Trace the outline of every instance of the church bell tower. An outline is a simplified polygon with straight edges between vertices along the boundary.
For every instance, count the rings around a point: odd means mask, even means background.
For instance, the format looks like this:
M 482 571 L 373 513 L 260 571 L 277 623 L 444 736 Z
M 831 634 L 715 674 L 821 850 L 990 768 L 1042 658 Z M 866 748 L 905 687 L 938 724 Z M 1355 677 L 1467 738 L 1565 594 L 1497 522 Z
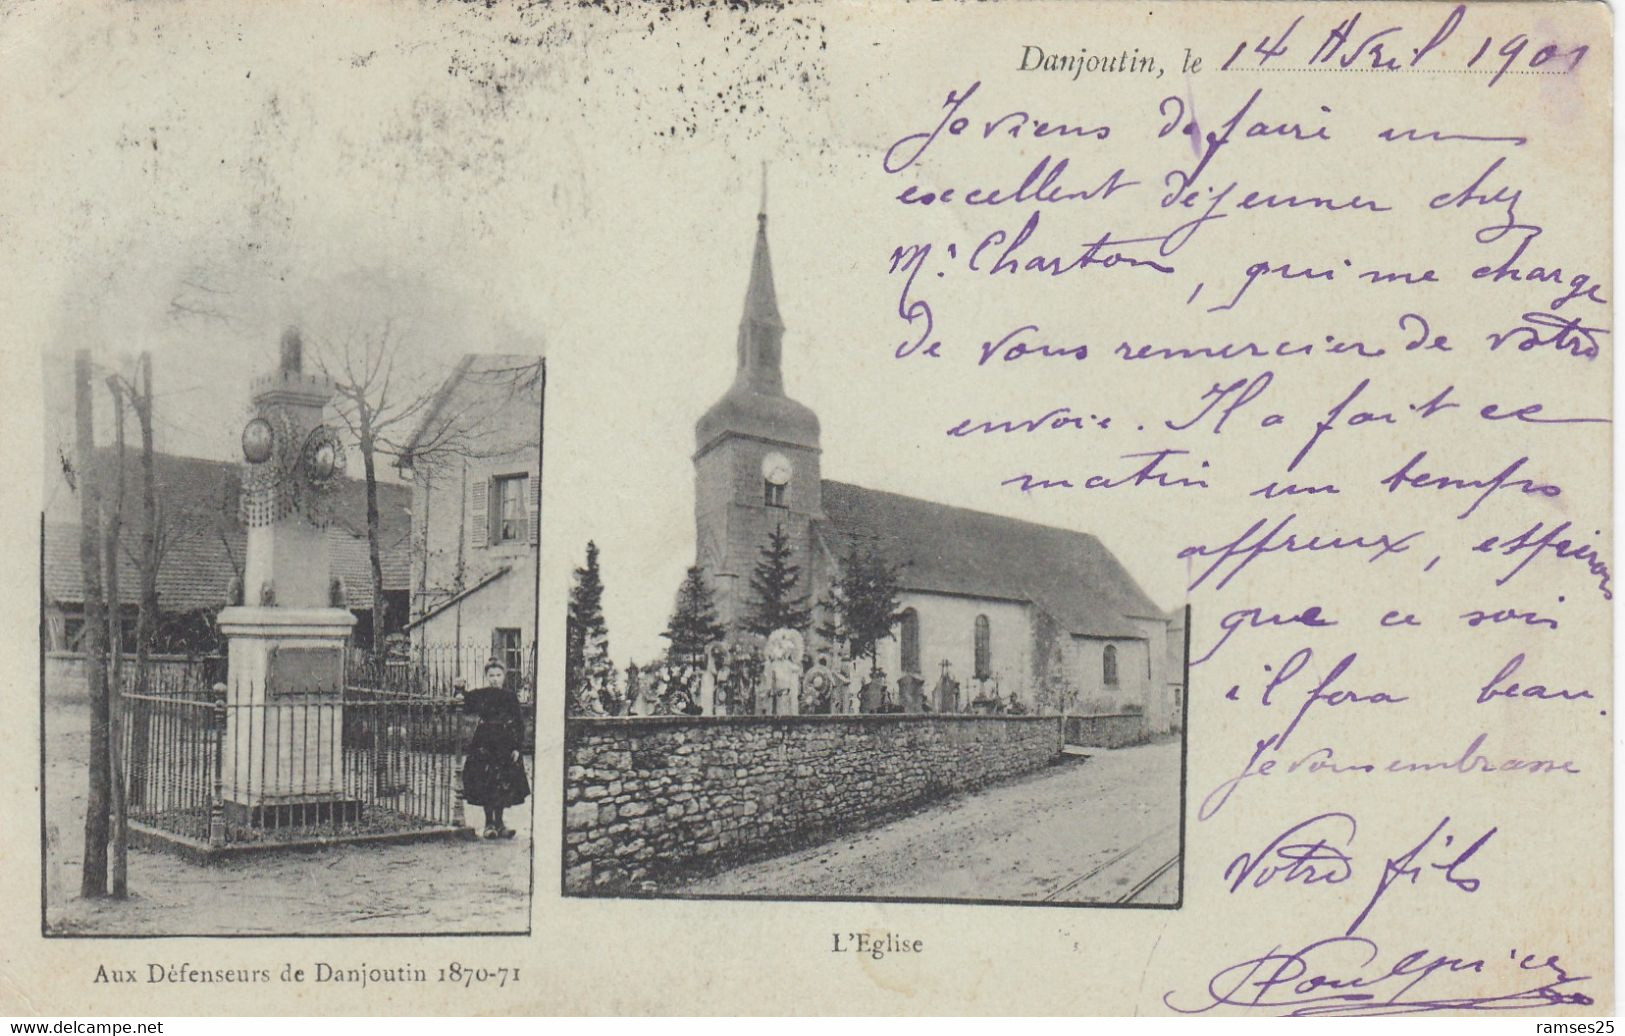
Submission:
M 815 599 L 812 526 L 821 515 L 820 422 L 811 409 L 785 395 L 780 361 L 784 326 L 778 310 L 767 239 L 764 190 L 743 313 L 738 332 L 736 376 L 731 387 L 696 423 L 696 558 L 715 594 L 720 618 L 731 632 L 737 631 L 750 602 L 750 576 L 770 533 L 778 526 L 787 534 L 801 575 L 797 591 Z

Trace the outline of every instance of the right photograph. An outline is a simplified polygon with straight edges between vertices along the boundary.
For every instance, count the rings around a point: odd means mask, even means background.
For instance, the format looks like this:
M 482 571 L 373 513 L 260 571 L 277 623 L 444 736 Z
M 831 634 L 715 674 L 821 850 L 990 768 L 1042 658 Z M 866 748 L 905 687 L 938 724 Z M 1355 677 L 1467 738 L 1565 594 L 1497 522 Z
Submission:
M 654 654 L 636 659 L 613 653 L 605 617 L 604 534 L 575 545 L 567 619 L 562 885 L 569 896 L 916 901 L 1176 909 L 1182 904 L 1189 608 L 1182 600 L 1155 600 L 1081 510 L 1075 528 L 1047 525 L 841 480 L 841 455 L 825 449 L 819 412 L 797 399 L 787 361 L 765 200 L 757 213 L 739 213 L 736 256 L 714 264 L 744 287 L 735 350 L 718 341 L 713 360 L 719 378 L 733 359 L 733 381 L 719 395 L 695 377 L 691 425 L 669 428 L 672 439 L 692 432 L 693 546 Z

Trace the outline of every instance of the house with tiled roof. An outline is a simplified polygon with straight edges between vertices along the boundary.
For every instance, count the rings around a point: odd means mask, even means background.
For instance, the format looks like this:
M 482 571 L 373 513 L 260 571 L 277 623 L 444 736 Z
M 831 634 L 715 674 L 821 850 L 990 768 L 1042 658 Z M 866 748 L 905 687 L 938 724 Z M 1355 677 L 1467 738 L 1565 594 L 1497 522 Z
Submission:
M 410 617 L 406 627 L 415 646 L 436 651 L 442 659 L 450 646 L 456 671 L 476 687 L 489 657 L 499 658 L 508 669 L 510 685 L 523 696 L 533 690 L 537 656 L 537 584 L 541 519 L 542 409 L 546 363 L 536 354 L 472 353 L 464 355 L 430 402 L 399 460 L 402 474 L 411 481 L 414 550 L 411 573 Z
M 247 532 L 239 520 L 242 465 L 236 462 L 154 453 L 154 483 L 158 509 L 158 585 L 160 650 L 178 653 L 208 653 L 214 650 L 213 615 L 239 595 Z M 111 505 L 118 467 L 113 449 L 95 450 L 92 470 L 85 474 L 64 466 L 54 477 L 60 482 L 49 494 L 43 534 L 43 605 L 47 651 L 74 651 L 82 625 L 84 593 L 80 554 L 79 493 L 87 477 L 101 486 L 104 502 Z M 357 643 L 369 642 L 373 597 L 366 530 L 364 481 L 347 478 L 336 487 L 332 520 L 325 530 L 336 594 L 358 616 Z M 380 481 L 378 491 L 384 593 L 390 600 L 388 612 L 404 621 L 410 577 L 410 487 Z M 137 566 L 141 529 L 141 467 L 139 451 L 127 449 L 124 462 L 124 518 L 119 556 L 119 595 L 128 647 L 132 646 L 141 585 Z
M 694 456 L 697 561 L 713 590 L 722 622 L 736 632 L 750 606 L 750 576 L 771 533 L 781 531 L 807 580 L 801 589 L 815 602 L 824 600 L 854 548 L 877 554 L 898 568 L 903 618 L 879 648 L 878 663 L 894 692 L 910 683 L 921 708 L 960 711 L 976 700 L 1017 700 L 1029 709 L 1145 713 L 1152 731 L 1169 730 L 1182 671 L 1183 645 L 1170 644 L 1170 614 L 1153 602 L 1109 548 L 1094 534 L 1026 522 L 824 478 L 817 414 L 785 394 L 780 362 L 783 332 L 768 249 L 765 213 L 760 216 L 736 351 L 736 376 L 729 390 L 697 420 Z M 1180 676 L 1169 672 L 1178 657 Z

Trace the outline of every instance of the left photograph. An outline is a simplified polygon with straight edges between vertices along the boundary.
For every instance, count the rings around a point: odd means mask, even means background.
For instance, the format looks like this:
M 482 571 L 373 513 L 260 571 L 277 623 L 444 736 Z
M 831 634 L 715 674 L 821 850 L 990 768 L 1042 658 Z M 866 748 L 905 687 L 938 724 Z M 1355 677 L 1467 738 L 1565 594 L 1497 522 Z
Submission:
M 47 483 L 41 524 L 42 924 L 46 936 L 526 934 L 530 928 L 536 687 L 536 616 L 546 362 L 540 341 L 490 324 L 479 305 L 371 270 L 338 276 L 303 304 L 232 305 L 242 270 L 183 276 L 153 347 L 87 347 L 65 335 L 44 354 Z

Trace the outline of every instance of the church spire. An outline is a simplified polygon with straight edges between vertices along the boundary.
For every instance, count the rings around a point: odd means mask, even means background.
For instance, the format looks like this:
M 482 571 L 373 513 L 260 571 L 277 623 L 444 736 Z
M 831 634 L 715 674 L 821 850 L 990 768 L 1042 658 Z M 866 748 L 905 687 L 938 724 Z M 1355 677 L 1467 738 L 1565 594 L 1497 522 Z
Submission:
M 731 388 L 696 422 L 696 459 L 703 458 L 726 441 L 769 443 L 816 453 L 819 448 L 819 420 L 809 408 L 785 395 L 781 365 L 781 347 L 784 325 L 779 312 L 766 232 L 766 171 L 764 166 L 762 195 L 750 272 L 737 339 L 737 369 Z M 816 474 L 810 483 L 804 482 L 797 499 L 808 504 L 808 513 L 818 512 Z M 756 456 L 750 463 L 759 464 L 763 458 Z M 737 460 L 736 451 L 727 454 Z
M 744 322 L 748 324 L 758 324 L 783 330 L 783 324 L 778 310 L 766 229 L 767 214 L 761 211 L 758 215 L 758 228 L 744 310 Z
M 757 233 L 738 340 L 738 372 L 736 380 L 744 382 L 753 390 L 764 394 L 783 395 L 780 355 L 784 325 L 778 311 L 766 230 L 767 177 L 764 163 Z

